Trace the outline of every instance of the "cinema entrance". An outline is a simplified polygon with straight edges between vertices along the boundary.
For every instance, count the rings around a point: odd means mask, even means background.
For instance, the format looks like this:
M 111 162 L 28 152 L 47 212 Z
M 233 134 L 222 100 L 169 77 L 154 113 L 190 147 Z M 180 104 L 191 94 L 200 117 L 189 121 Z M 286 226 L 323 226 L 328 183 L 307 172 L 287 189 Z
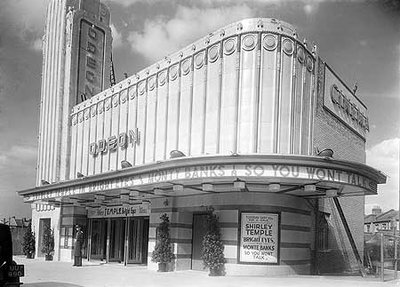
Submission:
M 118 217 L 114 216 L 104 217 L 99 217 L 100 214 L 104 216 L 110 215 L 109 207 L 103 207 L 101 212 L 93 211 L 89 212 L 89 227 L 88 246 L 90 251 L 88 255 L 90 261 L 98 260 L 108 262 L 114 262 L 128 264 L 147 264 L 149 228 L 149 216 L 130 216 Z M 122 215 L 118 213 L 130 214 L 124 207 L 120 208 L 111 207 L 115 211 L 114 215 Z M 131 213 L 136 215 L 136 212 Z

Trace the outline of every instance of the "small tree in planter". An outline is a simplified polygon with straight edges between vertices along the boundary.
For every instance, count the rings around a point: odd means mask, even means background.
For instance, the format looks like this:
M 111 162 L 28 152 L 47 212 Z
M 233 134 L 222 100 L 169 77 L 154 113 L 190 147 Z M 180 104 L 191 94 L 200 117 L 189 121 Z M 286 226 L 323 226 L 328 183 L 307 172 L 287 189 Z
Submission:
M 34 258 L 35 248 L 35 236 L 33 232 L 32 233 L 32 228 L 31 223 L 30 223 L 27 228 L 23 237 L 22 248 L 23 246 L 23 251 L 27 258 L 30 259 Z
M 175 257 L 172 251 L 170 240 L 170 236 L 169 227 L 170 223 L 167 214 L 163 213 L 160 218 L 161 222 L 157 228 L 157 236 L 155 249 L 152 253 L 152 261 L 158 263 L 158 272 L 164 272 L 168 271 L 167 268 L 167 263 L 171 262 Z
M 204 266 L 209 268 L 210 270 L 209 276 L 221 276 L 225 275 L 224 265 L 226 261 L 224 254 L 224 247 L 221 239 L 221 235 L 218 218 L 214 212 L 214 208 L 209 208 L 207 216 L 206 224 L 207 224 L 206 230 L 207 230 L 202 242 L 202 251 L 201 256 L 203 260 Z
M 43 244 L 41 251 L 45 254 L 45 259 L 46 261 L 50 261 L 53 260 L 53 256 L 52 254 L 54 250 L 54 235 L 53 231 L 49 225 L 45 225 L 44 228 L 43 236 L 43 240 L 42 244 Z

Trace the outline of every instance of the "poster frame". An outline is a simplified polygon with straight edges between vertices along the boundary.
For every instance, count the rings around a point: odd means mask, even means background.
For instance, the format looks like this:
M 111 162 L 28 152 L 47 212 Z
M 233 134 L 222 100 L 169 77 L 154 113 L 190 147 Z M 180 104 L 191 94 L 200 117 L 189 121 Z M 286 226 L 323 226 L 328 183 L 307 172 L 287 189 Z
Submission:
M 281 265 L 280 262 L 281 230 L 281 212 L 256 211 L 248 210 L 240 210 L 239 215 L 238 230 L 238 234 L 237 255 L 237 260 L 238 264 L 249 265 Z M 242 214 L 247 214 L 245 213 L 267 214 L 273 214 L 278 216 L 278 226 L 277 230 L 278 234 L 277 235 L 278 239 L 277 246 L 277 262 L 270 262 L 272 263 L 264 262 L 253 262 L 241 261 L 240 252 L 241 243 L 242 229 Z

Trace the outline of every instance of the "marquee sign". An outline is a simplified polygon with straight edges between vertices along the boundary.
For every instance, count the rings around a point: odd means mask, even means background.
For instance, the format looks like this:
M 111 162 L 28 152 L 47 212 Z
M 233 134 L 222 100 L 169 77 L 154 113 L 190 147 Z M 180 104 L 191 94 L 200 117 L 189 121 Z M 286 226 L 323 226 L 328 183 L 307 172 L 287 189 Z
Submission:
M 125 217 L 146 216 L 150 215 L 149 203 L 144 203 L 137 205 L 121 205 L 109 207 L 88 208 L 88 218 L 104 218 Z
M 377 182 L 367 177 L 360 174 L 339 169 L 326 168 L 300 165 L 260 164 L 222 164 L 220 165 L 205 165 L 176 168 L 163 169 L 107 180 L 103 180 L 99 179 L 98 181 L 62 188 L 55 190 L 39 192 L 25 196 L 25 200 L 29 201 L 54 198 L 116 189 L 127 188 L 132 188 L 140 186 L 171 182 L 175 180 L 186 180 L 231 177 L 263 178 L 284 179 L 291 179 L 332 183 L 346 184 L 362 188 L 367 191 L 374 193 L 377 191 Z
M 324 100 L 324 106 L 337 117 L 343 121 L 348 126 L 354 130 L 364 138 L 366 135 L 366 131 L 369 131 L 369 121 L 366 115 L 367 109 L 357 97 L 353 93 L 334 73 L 326 64 L 325 67 L 325 77 Z
M 241 215 L 241 228 L 239 252 L 239 259 L 241 263 L 279 264 L 279 214 L 271 213 L 243 213 Z

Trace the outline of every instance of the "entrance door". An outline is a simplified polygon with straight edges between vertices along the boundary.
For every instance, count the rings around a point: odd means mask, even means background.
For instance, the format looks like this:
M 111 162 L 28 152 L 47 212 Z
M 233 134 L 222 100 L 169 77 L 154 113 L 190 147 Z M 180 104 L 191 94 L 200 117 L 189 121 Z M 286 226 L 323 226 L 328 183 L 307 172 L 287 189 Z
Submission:
M 110 224 L 110 256 L 109 260 L 112 261 L 116 261 L 120 263 L 123 262 L 124 254 L 124 242 L 125 228 L 125 224 L 124 219 L 111 219 Z
M 139 217 L 137 218 L 133 218 L 129 219 L 128 228 L 129 232 L 128 239 L 128 257 L 127 259 L 128 263 L 147 264 L 148 241 L 149 218 Z
M 204 237 L 206 233 L 206 221 L 207 215 L 203 214 L 196 214 L 193 216 L 192 247 L 192 270 L 197 270 L 204 271 L 203 262 L 201 258 L 202 242 Z
M 92 220 L 91 243 L 91 254 L 90 258 L 93 259 L 101 259 L 101 260 L 106 258 L 106 248 L 107 226 L 107 220 L 103 219 L 94 219 Z

